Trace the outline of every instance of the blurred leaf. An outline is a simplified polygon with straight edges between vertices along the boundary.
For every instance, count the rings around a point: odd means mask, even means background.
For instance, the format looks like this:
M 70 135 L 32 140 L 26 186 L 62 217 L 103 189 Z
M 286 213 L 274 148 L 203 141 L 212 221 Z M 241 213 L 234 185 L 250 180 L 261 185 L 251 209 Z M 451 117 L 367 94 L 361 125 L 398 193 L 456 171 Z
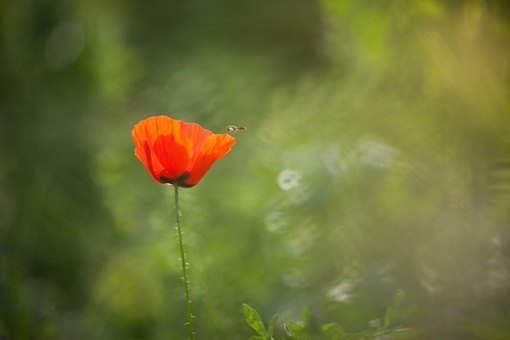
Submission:
M 399 289 L 395 292 L 393 304 L 387 308 L 385 315 L 384 324 L 379 328 L 382 330 L 386 330 L 392 327 L 398 326 L 398 324 L 404 320 L 408 319 L 410 315 L 415 309 L 413 306 L 402 306 L 405 298 L 405 293 L 403 289 Z M 412 331 L 411 329 L 407 331 Z
M 277 321 L 278 317 L 279 316 L 275 315 L 271 318 L 268 328 L 268 333 L 270 337 L 273 337 L 274 328 L 275 328 Z
M 309 328 L 311 325 L 311 316 L 310 311 L 309 309 L 305 307 L 302 311 L 302 317 L 303 323 L 305 328 Z
M 268 339 L 272 336 L 266 330 L 258 312 L 246 304 L 243 304 L 243 309 L 246 319 L 247 323 L 260 335 L 261 335 L 261 339 Z
M 292 339 L 304 339 L 309 336 L 309 334 L 308 330 L 305 325 L 297 322 L 291 321 L 289 321 L 289 327 Z
M 285 331 L 287 336 L 289 337 L 293 337 L 293 335 L 292 328 L 288 325 L 284 323 L 284 329 Z
M 324 339 L 328 339 L 335 340 L 340 338 L 346 334 L 343 328 L 339 325 L 335 323 L 329 323 L 322 326 L 321 329 L 322 338 Z

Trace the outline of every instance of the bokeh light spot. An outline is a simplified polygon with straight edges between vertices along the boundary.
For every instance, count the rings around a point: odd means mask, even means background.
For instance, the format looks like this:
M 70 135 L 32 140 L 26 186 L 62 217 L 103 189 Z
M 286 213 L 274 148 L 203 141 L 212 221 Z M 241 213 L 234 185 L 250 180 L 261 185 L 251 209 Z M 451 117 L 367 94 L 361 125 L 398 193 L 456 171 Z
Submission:
M 384 168 L 389 166 L 394 160 L 399 153 L 397 149 L 384 143 L 383 142 L 371 139 L 367 139 L 359 142 L 357 149 L 361 156 L 361 162 L 371 166 Z
M 279 233 L 283 231 L 283 229 L 287 224 L 287 220 L 283 213 L 276 211 L 267 215 L 265 222 L 267 230 L 274 233 Z
M 64 68 L 75 61 L 82 52 L 84 47 L 85 37 L 83 26 L 77 22 L 69 21 L 67 22 L 62 22 L 51 31 L 47 38 L 45 46 L 45 57 L 46 63 L 51 70 L 59 70 Z
M 278 176 L 278 184 L 282 190 L 288 191 L 289 190 L 298 186 L 301 178 L 301 174 L 297 171 L 289 169 L 284 169 L 286 170 L 281 171 L 279 175 Z

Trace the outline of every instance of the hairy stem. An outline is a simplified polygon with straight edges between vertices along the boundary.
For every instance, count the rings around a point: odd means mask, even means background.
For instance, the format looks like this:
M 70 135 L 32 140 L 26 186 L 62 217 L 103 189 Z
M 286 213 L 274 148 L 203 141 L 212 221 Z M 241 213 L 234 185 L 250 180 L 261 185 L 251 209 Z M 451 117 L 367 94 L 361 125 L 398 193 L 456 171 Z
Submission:
M 189 291 L 189 284 L 187 272 L 187 263 L 185 257 L 185 252 L 181 226 L 180 220 L 180 216 L 178 194 L 178 186 L 179 185 L 175 184 L 175 204 L 177 225 L 181 256 L 182 266 L 183 279 L 185 291 L 186 304 L 187 310 L 188 324 L 189 328 L 190 340 L 194 340 L 193 326 L 192 322 L 191 303 Z

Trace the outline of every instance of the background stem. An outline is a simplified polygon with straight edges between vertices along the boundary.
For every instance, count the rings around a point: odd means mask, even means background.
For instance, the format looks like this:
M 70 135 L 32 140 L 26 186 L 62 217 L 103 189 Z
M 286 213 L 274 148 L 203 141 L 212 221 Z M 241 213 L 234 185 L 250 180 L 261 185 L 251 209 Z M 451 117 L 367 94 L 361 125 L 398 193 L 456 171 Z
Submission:
M 178 235 L 180 247 L 182 265 L 183 279 L 185 290 L 186 303 L 187 311 L 188 322 L 190 337 L 191 340 L 194 340 L 193 327 L 192 320 L 191 307 L 191 303 L 189 291 L 189 283 L 187 273 L 187 263 L 185 257 L 185 253 L 181 227 L 180 220 L 180 216 L 178 194 L 178 185 L 176 184 L 174 185 L 175 191 L 175 202 L 176 216 L 178 231 Z

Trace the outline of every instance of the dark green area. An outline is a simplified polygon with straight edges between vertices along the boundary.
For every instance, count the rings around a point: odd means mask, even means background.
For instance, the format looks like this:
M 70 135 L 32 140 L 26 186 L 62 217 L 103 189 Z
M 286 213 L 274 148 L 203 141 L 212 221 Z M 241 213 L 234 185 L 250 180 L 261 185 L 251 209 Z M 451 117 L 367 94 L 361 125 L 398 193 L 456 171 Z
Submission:
M 396 290 L 403 289 L 412 312 L 392 327 L 413 328 L 420 339 L 508 339 L 510 332 L 510 7 L 506 1 L 473 1 L 406 0 L 384 1 L 325 0 L 234 1 L 2 0 L 0 10 L 0 339 L 186 339 L 186 316 L 173 211 L 173 188 L 155 183 L 134 155 L 130 131 L 136 122 L 160 113 L 195 123 L 220 134 L 229 123 L 249 128 L 235 134 L 237 145 L 194 187 L 180 191 L 182 220 L 188 254 L 195 330 L 199 339 L 248 339 L 255 334 L 245 321 L 243 302 L 257 310 L 265 326 L 276 313 L 275 335 L 285 337 L 284 323 L 301 320 L 301 310 L 308 308 L 311 328 L 319 329 L 335 322 L 349 335 L 383 325 Z

